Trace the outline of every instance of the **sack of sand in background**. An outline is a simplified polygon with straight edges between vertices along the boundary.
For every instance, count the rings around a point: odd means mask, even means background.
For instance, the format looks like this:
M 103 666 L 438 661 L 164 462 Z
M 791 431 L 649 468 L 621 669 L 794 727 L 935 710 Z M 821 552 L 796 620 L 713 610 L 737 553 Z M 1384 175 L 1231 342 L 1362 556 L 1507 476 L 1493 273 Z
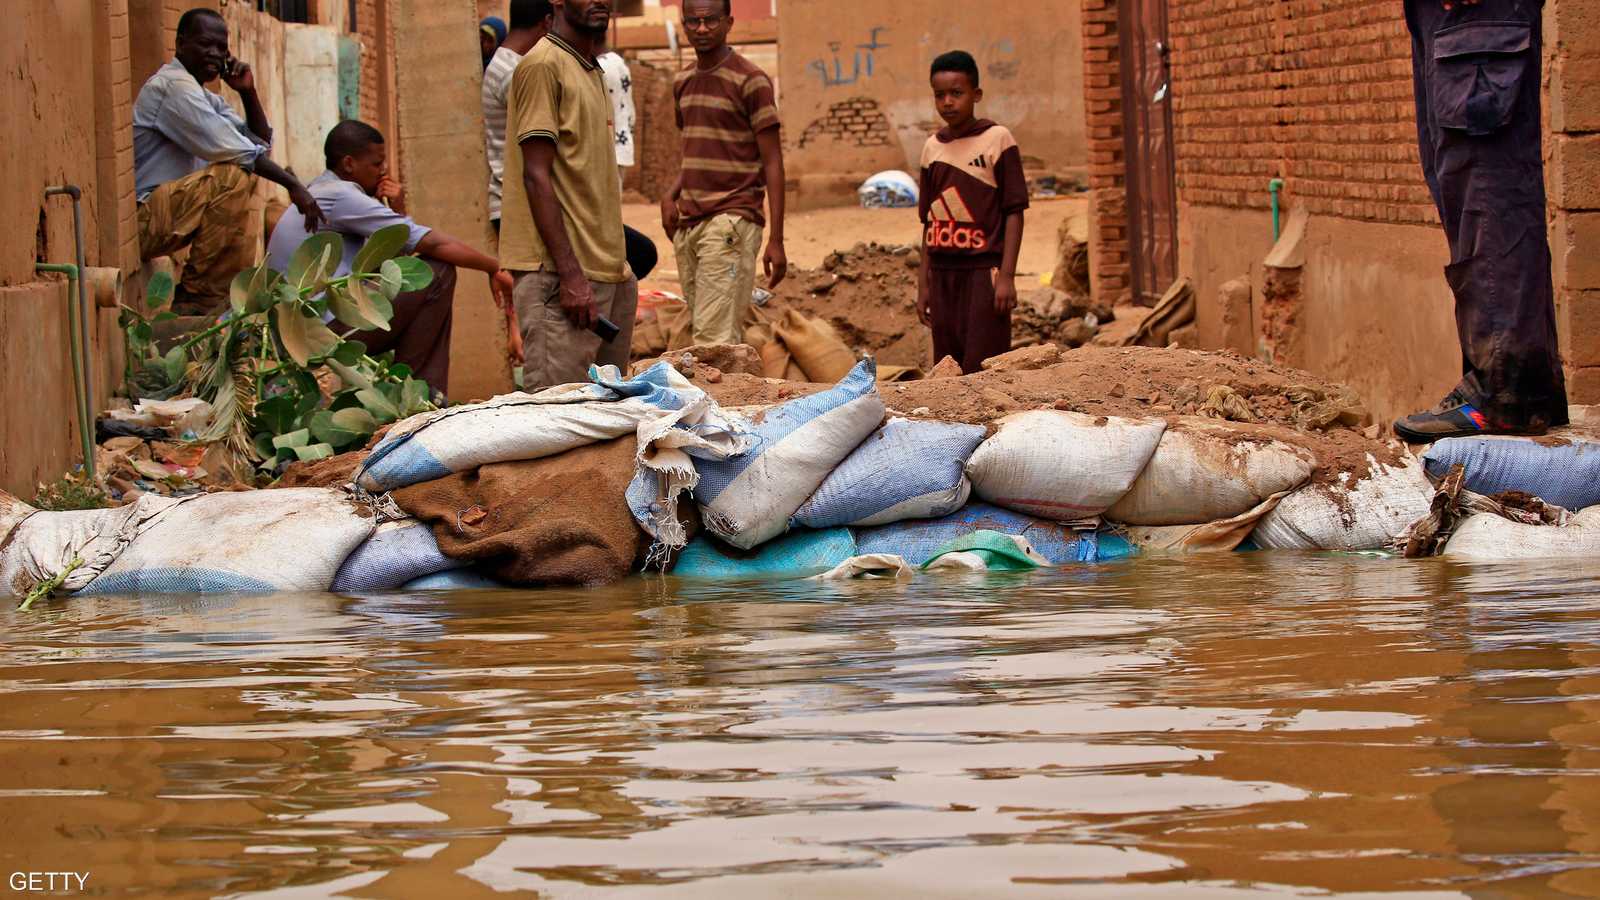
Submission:
M 1232 518 L 1253 509 L 1269 497 L 1298 488 L 1309 480 L 1317 463 L 1313 453 L 1285 441 L 1293 435 L 1266 427 L 1227 425 L 1199 418 L 1184 418 L 1167 428 L 1151 459 L 1128 493 L 1106 512 L 1107 519 L 1128 525 L 1149 526 L 1197 525 Z
M 660 291 L 641 293 L 631 351 L 635 359 L 655 358 L 665 352 L 692 346 L 692 322 L 686 302 L 672 294 Z
M 1160 419 L 1141 420 L 1092 416 L 1067 411 L 1040 410 L 1011 415 L 999 421 L 999 431 L 979 446 L 967 467 L 976 495 L 991 503 L 1031 515 L 1058 521 L 1077 521 L 1097 517 L 1125 496 L 1152 457 L 1167 427 Z
M 834 383 L 840 381 L 855 367 L 857 360 L 854 353 L 826 320 L 808 317 L 791 308 L 774 328 L 776 336 L 783 341 L 794 360 L 804 372 L 808 380 L 815 383 Z

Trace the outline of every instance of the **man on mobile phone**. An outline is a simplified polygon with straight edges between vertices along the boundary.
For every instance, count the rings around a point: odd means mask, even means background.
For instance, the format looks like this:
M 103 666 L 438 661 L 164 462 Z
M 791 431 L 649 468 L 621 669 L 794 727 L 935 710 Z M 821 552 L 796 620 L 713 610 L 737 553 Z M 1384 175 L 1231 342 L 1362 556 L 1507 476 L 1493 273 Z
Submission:
M 529 390 L 584 380 L 589 366 L 596 363 L 628 367 L 639 286 L 626 260 L 626 243 L 621 214 L 621 194 L 610 121 L 612 112 L 596 53 L 604 44 L 611 13 L 610 0 L 555 0 L 555 17 L 549 34 L 522 59 L 513 75 L 509 99 L 500 256 L 504 267 L 518 273 L 515 303 L 524 340 L 524 385 Z
M 227 24 L 216 11 L 200 8 L 185 13 L 178 22 L 175 58 L 144 83 L 133 109 L 133 134 L 141 257 L 147 261 L 188 247 L 189 253 L 175 293 L 173 309 L 181 314 L 216 314 L 227 306 L 230 283 L 237 272 L 254 263 L 256 249 L 249 230 L 242 227 L 258 175 L 283 186 L 313 231 L 322 221 L 316 202 L 299 180 L 268 157 L 273 132 L 256 90 L 254 74 L 249 65 L 230 56 Z M 246 113 L 242 119 L 221 97 L 202 86 L 220 77 L 239 95 Z

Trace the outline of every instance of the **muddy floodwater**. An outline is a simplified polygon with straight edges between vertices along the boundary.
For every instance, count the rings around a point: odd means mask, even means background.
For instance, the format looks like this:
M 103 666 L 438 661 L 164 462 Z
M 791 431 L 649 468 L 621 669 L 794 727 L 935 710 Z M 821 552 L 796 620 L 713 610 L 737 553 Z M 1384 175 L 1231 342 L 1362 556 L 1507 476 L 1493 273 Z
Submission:
M 524 894 L 678 896 L 1150 897 L 1395 892 L 1431 896 L 1600 896 L 1600 563 L 1481 567 L 1326 555 L 1240 554 L 1203 562 L 1151 560 L 1016 576 L 949 576 L 906 584 L 714 583 L 637 579 L 607 590 L 410 595 L 75 599 L 0 617 L 0 873 L 77 872 L 99 896 L 460 897 Z

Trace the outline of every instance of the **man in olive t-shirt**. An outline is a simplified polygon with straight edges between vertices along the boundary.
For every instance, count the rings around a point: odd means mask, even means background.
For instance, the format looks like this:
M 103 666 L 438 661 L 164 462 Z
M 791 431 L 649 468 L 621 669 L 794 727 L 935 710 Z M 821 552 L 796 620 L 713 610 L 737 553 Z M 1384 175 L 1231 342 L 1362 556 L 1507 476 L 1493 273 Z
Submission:
M 626 262 L 620 190 L 610 125 L 611 107 L 595 52 L 604 44 L 610 13 L 605 0 L 566 0 L 557 4 L 551 32 L 526 55 L 513 74 L 509 102 L 506 157 L 500 252 L 503 267 L 518 274 L 515 303 L 525 348 L 524 385 L 527 391 L 585 380 L 588 367 L 595 362 L 628 368 L 639 286 Z M 621 330 L 607 343 L 591 330 L 602 316 Z

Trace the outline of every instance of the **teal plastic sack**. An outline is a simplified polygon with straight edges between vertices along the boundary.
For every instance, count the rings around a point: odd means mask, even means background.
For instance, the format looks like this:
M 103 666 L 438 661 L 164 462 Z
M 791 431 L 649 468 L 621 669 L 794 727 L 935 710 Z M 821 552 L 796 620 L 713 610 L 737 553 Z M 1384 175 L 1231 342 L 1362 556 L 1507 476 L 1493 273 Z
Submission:
M 735 550 L 727 545 L 703 535 L 697 538 L 686 547 L 673 570 L 675 576 L 694 578 L 733 579 L 807 575 L 829 570 L 858 554 L 855 538 L 848 528 L 819 530 L 797 530 L 748 552 Z

